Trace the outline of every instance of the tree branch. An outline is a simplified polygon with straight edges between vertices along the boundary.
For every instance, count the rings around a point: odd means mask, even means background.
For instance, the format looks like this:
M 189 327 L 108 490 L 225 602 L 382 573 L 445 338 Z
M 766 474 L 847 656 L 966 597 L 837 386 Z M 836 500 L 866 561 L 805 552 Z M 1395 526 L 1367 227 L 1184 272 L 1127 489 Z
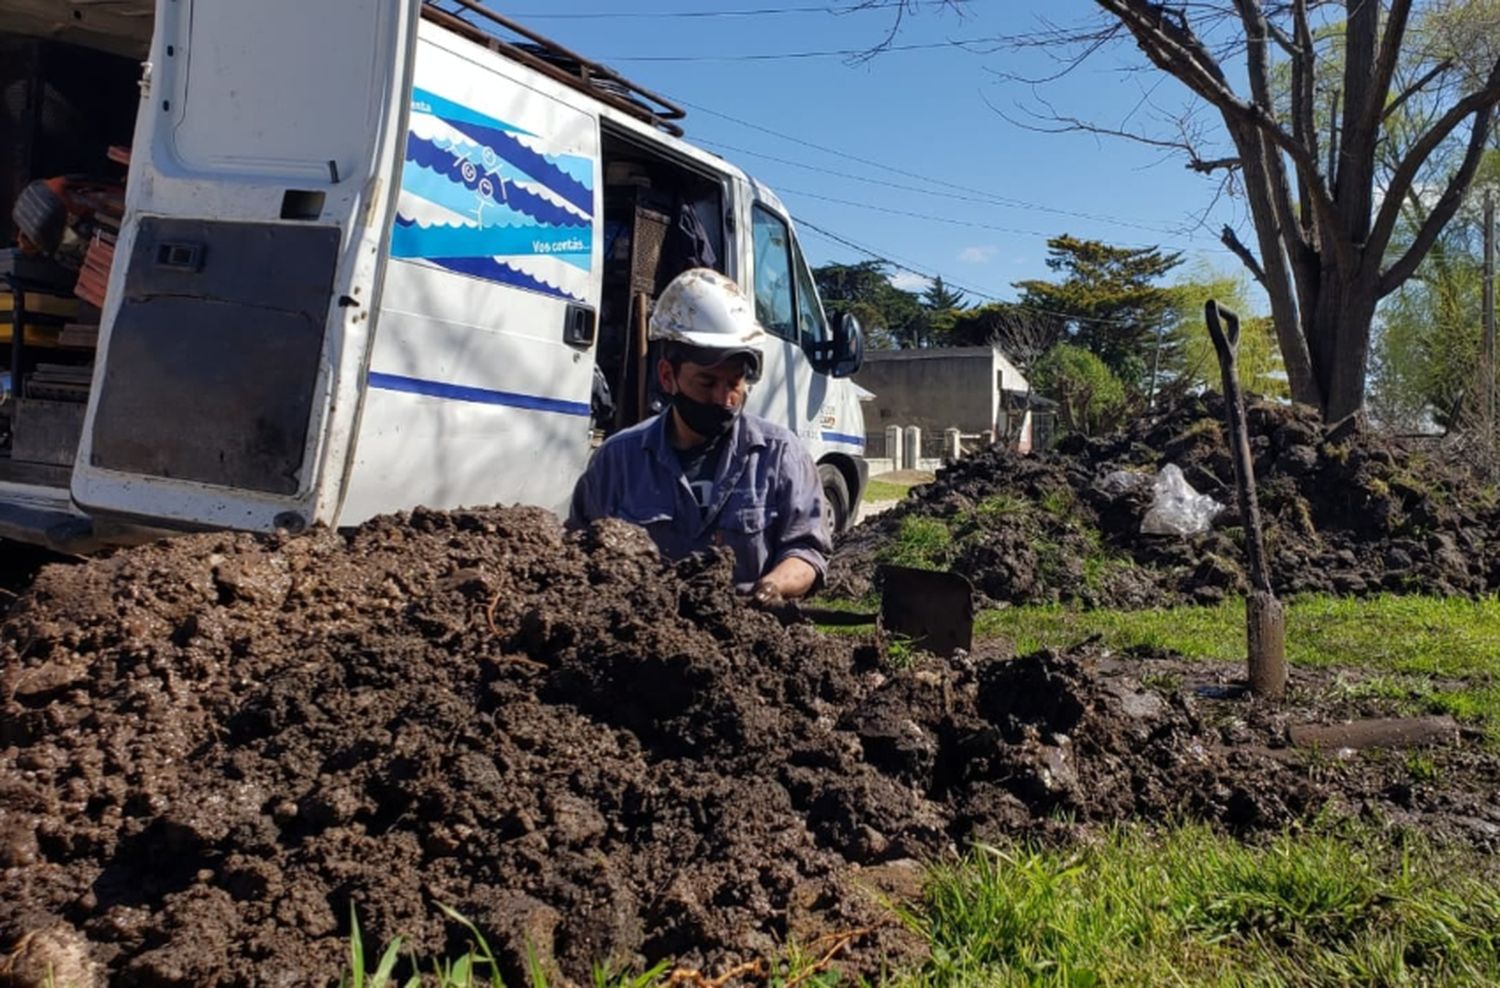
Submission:
M 1268 288 L 1266 273 L 1247 246 L 1240 241 L 1232 227 L 1226 224 L 1222 229 L 1220 238 L 1222 243 L 1232 252 L 1236 254 L 1262 288 Z
M 1246 34 L 1247 44 L 1246 57 L 1254 104 L 1268 110 L 1275 105 L 1269 79 L 1268 25 L 1259 0 L 1235 0 Z M 1283 159 L 1274 147 L 1267 146 L 1263 137 L 1259 142 L 1264 160 L 1269 200 L 1275 211 L 1279 234 L 1289 256 L 1297 257 L 1306 244 L 1303 229 L 1292 209 L 1290 188 Z M 1299 176 L 1299 185 L 1305 190 L 1308 183 Z M 1298 140 L 1297 144 L 1307 150 L 1305 142 Z M 1294 114 L 1294 128 L 1298 124 Z
M 1313 157 L 1271 115 L 1271 108 L 1244 102 L 1228 86 L 1222 69 L 1183 21 L 1176 23 L 1162 16 L 1160 6 L 1147 0 L 1095 0 L 1100 6 L 1120 19 L 1132 33 L 1141 49 L 1154 64 L 1180 80 L 1192 91 L 1220 110 L 1228 123 L 1239 122 L 1257 129 L 1272 143 L 1286 151 L 1309 186 L 1312 208 L 1321 224 L 1337 230 L 1334 201 Z M 1341 270 L 1353 272 L 1357 259 L 1343 238 L 1329 236 L 1335 260 Z M 1241 146 L 1241 157 L 1245 158 L 1245 149 Z
M 1292 96 L 1293 134 L 1308 150 L 1314 161 L 1320 160 L 1314 106 L 1315 96 L 1316 72 L 1314 44 L 1308 19 L 1307 0 L 1294 0 L 1296 48 L 1292 53 L 1292 68 L 1293 90 Z M 1304 242 L 1311 243 L 1315 227 L 1310 201 L 1310 189 L 1306 179 L 1298 172 L 1298 188 L 1299 216 Z
M 1382 121 L 1388 119 L 1395 113 L 1410 99 L 1423 89 L 1427 84 L 1453 66 L 1452 58 L 1444 60 L 1425 73 L 1417 80 L 1401 92 L 1385 109 L 1382 116 Z
M 1466 155 L 1459 169 L 1451 178 L 1438 203 L 1427 217 L 1405 254 L 1380 275 L 1376 287 L 1377 297 L 1383 297 L 1396 289 L 1411 275 L 1459 207 L 1483 156 L 1494 108 L 1493 102 L 1477 112 Z
M 1384 119 L 1386 100 L 1396 68 L 1402 42 L 1411 10 L 1411 0 L 1392 0 L 1391 9 L 1387 17 L 1385 32 L 1374 69 L 1374 76 L 1366 97 L 1365 117 L 1371 134 L 1378 132 L 1380 121 Z
M 1201 159 L 1192 155 L 1186 167 L 1192 170 L 1205 174 L 1210 174 L 1216 170 L 1235 170 L 1241 167 L 1242 163 L 1240 157 L 1229 157 L 1213 159 Z
M 1387 294 L 1410 274 L 1442 227 L 1455 212 L 1483 154 L 1493 109 L 1500 100 L 1500 59 L 1497 59 L 1484 86 L 1455 103 L 1409 150 L 1397 166 L 1385 191 L 1385 196 L 1370 235 L 1366 256 L 1378 265 L 1398 220 L 1402 202 L 1410 191 L 1420 169 L 1432 153 L 1467 116 L 1475 114 L 1475 124 L 1463 162 L 1448 184 L 1438 205 L 1426 219 L 1416 239 L 1403 257 L 1379 276 L 1380 295 Z

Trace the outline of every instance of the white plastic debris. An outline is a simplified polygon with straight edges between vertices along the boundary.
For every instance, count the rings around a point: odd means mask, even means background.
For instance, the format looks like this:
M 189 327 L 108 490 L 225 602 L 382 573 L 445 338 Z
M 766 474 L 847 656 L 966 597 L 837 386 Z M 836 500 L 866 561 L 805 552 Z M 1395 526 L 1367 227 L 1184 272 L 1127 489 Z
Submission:
M 1207 531 L 1215 518 L 1225 507 L 1212 497 L 1198 493 L 1186 480 L 1180 468 L 1173 464 L 1167 464 L 1157 475 L 1154 482 L 1154 501 L 1143 518 L 1141 528 L 1142 534 L 1169 535 L 1192 535 Z

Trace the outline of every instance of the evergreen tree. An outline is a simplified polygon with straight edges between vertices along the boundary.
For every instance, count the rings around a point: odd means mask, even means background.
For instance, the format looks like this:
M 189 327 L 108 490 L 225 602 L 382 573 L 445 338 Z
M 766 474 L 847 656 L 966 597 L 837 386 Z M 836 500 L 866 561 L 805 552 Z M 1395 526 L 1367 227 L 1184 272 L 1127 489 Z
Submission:
M 1171 320 L 1173 305 L 1172 292 L 1154 283 L 1180 264 L 1181 255 L 1151 248 L 1126 248 L 1064 235 L 1049 239 L 1047 267 L 1063 276 L 1061 281 L 1028 280 L 1015 283 L 1023 307 L 1054 315 L 1063 322 L 1066 341 L 1097 356 L 1132 394 L 1145 395 L 1150 389 L 1154 349 L 1159 333 Z

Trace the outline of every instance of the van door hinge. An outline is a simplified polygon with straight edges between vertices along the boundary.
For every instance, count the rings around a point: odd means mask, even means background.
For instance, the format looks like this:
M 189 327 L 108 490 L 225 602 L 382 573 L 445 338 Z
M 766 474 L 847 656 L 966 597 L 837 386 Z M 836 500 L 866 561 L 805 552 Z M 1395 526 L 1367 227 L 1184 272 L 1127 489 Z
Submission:
M 149 61 L 145 61 L 141 63 L 141 73 L 138 83 L 143 99 L 149 99 L 151 94 L 153 70 L 153 64 Z

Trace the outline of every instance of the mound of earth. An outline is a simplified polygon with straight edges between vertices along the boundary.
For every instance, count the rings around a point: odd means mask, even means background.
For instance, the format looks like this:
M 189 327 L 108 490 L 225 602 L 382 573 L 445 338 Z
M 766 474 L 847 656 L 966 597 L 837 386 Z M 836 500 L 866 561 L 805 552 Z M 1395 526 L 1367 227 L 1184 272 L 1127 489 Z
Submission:
M 746 609 L 731 593 L 725 556 L 664 565 L 640 530 L 612 522 L 569 536 L 541 511 L 503 509 L 380 518 L 347 535 L 323 532 L 287 539 L 218 534 L 191 536 L 41 573 L 0 630 L 0 985 L 75 985 L 200 986 L 328 983 L 344 965 L 351 906 L 372 945 L 403 934 L 420 956 L 457 955 L 467 934 L 436 909 L 442 903 L 471 918 L 498 950 L 509 983 L 521 983 L 528 950 L 557 978 L 586 983 L 594 965 L 643 966 L 665 959 L 711 972 L 793 942 L 859 931 L 840 960 L 855 974 L 906 958 L 913 946 L 877 901 L 918 891 L 924 863 L 947 858 L 978 837 L 1066 837 L 1093 823 L 1192 816 L 1250 832 L 1306 816 L 1331 802 L 1352 812 L 1370 809 L 1486 847 L 1500 835 L 1493 757 L 1467 741 L 1438 750 L 1429 780 L 1413 784 L 1398 757 L 1320 774 L 1284 747 L 1287 712 L 1204 695 L 1186 673 L 1161 660 L 1112 658 L 1092 648 L 1022 657 L 966 657 L 894 671 L 873 644 L 829 638 Z M 1319 682 L 1299 673 L 1295 689 L 1319 696 Z
M 1162 416 L 1103 438 L 1067 437 L 1048 453 L 1032 456 L 995 446 L 946 468 L 901 504 L 853 530 L 840 540 L 828 580 L 832 594 L 862 597 L 870 593 L 875 566 L 884 561 L 952 569 L 970 576 L 978 590 L 997 603 L 1073 601 L 1090 606 L 1141 607 L 1215 601 L 1246 590 L 1242 530 L 1220 396 L 1185 399 Z M 1313 409 L 1252 400 L 1246 414 L 1268 552 L 1276 592 L 1476 594 L 1500 589 L 1500 509 L 1493 494 L 1466 471 L 1419 447 L 1362 430 L 1353 419 L 1326 430 Z M 1207 533 L 1187 537 L 1142 534 L 1141 523 L 1153 500 L 1152 477 L 1167 464 L 1177 464 L 1192 487 L 1227 506 Z M 1110 475 L 1122 471 L 1141 478 L 1132 485 Z

